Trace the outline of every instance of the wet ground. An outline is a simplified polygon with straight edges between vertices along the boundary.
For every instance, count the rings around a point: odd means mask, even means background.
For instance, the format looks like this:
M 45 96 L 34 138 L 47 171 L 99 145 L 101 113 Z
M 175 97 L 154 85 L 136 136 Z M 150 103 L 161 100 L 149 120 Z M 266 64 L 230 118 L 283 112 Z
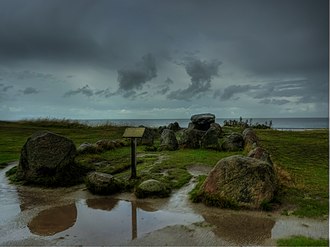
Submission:
M 188 192 L 194 187 L 195 179 L 193 178 L 189 184 L 177 191 L 173 192 L 171 198 L 161 199 L 136 199 L 133 194 L 125 193 L 107 197 L 91 195 L 82 185 L 69 188 L 49 189 L 10 185 L 5 177 L 5 173 L 10 167 L 0 171 L 0 245 L 141 245 L 275 245 L 276 239 L 296 235 L 302 235 L 317 238 L 328 238 L 328 221 L 323 221 L 283 216 L 272 213 L 224 210 L 191 203 L 188 199 Z M 209 168 L 197 164 L 189 167 L 189 171 L 195 176 L 207 173 Z

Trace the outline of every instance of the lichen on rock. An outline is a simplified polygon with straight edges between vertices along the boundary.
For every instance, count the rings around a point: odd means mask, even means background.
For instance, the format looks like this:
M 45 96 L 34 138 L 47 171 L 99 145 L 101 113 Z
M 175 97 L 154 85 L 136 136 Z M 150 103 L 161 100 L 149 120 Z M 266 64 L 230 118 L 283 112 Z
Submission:
M 135 190 L 135 194 L 138 198 L 155 197 L 166 197 L 170 195 L 171 190 L 161 182 L 157 180 L 153 179 L 149 179 L 139 184 Z
M 238 155 L 234 155 L 223 159 L 218 162 L 209 174 L 201 188 L 200 196 L 201 200 L 207 204 L 226 208 L 227 207 L 242 207 L 252 209 L 257 209 L 261 207 L 262 203 L 268 202 L 272 200 L 277 188 L 277 184 L 276 175 L 272 164 L 261 160 Z

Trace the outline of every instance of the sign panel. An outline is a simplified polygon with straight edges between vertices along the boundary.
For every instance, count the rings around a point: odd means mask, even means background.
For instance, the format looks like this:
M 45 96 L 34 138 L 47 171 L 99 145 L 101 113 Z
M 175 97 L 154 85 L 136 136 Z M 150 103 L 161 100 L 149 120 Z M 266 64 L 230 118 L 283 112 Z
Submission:
M 124 133 L 123 136 L 125 138 L 142 138 L 143 134 L 144 134 L 145 128 L 126 128 Z

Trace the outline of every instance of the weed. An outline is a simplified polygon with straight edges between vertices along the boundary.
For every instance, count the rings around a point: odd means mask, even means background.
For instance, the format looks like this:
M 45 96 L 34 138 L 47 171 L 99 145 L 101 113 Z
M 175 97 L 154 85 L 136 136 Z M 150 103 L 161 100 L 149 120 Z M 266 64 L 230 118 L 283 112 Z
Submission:
M 277 240 L 277 246 L 329 246 L 329 240 L 327 239 L 315 239 L 307 237 L 301 236 L 293 236 L 293 237 L 282 239 Z

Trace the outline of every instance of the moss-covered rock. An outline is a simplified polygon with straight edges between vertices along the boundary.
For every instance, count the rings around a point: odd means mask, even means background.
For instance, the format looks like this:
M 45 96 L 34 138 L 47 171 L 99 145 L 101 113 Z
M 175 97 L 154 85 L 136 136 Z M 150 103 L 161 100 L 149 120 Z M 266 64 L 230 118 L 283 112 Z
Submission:
M 113 194 L 119 192 L 123 190 L 125 186 L 123 182 L 111 175 L 106 173 L 96 172 L 92 172 L 87 175 L 86 180 L 86 186 L 93 194 L 97 194 L 108 195 Z
M 201 188 L 199 199 L 207 204 L 222 207 L 241 207 L 253 209 L 259 209 L 263 203 L 271 201 L 273 198 L 277 188 L 277 180 L 273 166 L 269 163 L 258 159 L 236 155 L 220 160 L 209 174 Z
M 171 190 L 164 185 L 164 184 L 157 180 L 153 179 L 149 179 L 139 184 L 135 190 L 135 194 L 138 198 L 155 197 L 166 197 L 170 195 Z
M 85 174 L 87 170 L 75 163 L 76 152 L 76 148 L 72 140 L 48 131 L 38 131 L 28 138 L 22 149 L 16 175 L 18 181 L 45 186 L 69 186 L 81 182 L 81 179 Z
M 166 150 L 173 151 L 178 149 L 178 142 L 175 135 L 174 131 L 169 129 L 165 129 L 162 133 L 161 135 L 160 142 L 160 150 Z

